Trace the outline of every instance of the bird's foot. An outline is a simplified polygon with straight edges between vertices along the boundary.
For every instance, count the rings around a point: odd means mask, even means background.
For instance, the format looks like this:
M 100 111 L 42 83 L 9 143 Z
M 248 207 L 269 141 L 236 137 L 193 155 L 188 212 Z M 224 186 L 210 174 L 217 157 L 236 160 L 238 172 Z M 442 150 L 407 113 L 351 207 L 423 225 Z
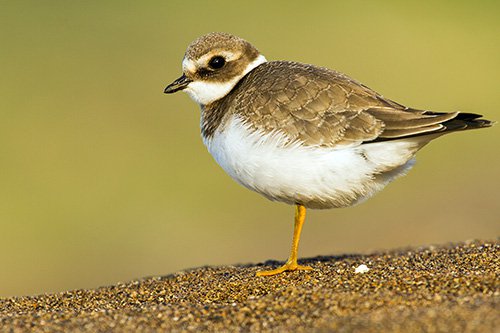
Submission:
M 301 270 L 309 271 L 313 268 L 309 266 L 298 265 L 296 261 L 294 262 L 288 261 L 282 266 L 276 269 L 272 270 L 264 271 L 260 271 L 256 273 L 256 276 L 270 276 L 280 274 L 286 271 L 290 271 Z

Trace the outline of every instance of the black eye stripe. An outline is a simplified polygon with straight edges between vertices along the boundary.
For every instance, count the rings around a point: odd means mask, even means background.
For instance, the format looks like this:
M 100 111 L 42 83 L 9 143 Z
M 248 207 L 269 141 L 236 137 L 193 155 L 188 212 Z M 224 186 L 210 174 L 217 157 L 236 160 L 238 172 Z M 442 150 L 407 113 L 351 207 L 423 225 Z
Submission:
M 214 72 L 212 71 L 211 71 L 205 68 L 201 68 L 198 70 L 198 74 L 203 77 L 205 77 L 209 76 Z

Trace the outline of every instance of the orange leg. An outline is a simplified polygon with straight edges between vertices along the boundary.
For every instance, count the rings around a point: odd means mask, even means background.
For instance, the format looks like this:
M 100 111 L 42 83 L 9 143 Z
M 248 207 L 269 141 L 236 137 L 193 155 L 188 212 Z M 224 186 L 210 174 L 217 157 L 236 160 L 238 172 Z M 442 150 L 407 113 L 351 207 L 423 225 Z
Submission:
M 269 276 L 278 274 L 282 273 L 286 271 L 303 270 L 312 270 L 312 268 L 308 266 L 304 266 L 298 265 L 297 261 L 298 257 L 298 250 L 301 231 L 305 220 L 306 213 L 306 209 L 303 205 L 297 204 L 295 211 L 295 218 L 294 231 L 291 251 L 290 256 L 286 263 L 282 266 L 276 269 L 267 271 L 261 271 L 256 273 L 256 276 Z

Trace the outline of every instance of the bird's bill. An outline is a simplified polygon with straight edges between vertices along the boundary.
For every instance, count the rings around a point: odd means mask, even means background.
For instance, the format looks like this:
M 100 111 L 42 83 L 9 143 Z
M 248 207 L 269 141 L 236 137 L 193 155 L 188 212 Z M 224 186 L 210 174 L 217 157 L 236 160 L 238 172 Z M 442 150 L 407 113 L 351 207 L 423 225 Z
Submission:
M 183 75 L 170 84 L 165 88 L 164 93 L 174 93 L 180 90 L 182 90 L 186 88 L 192 81 L 183 74 Z

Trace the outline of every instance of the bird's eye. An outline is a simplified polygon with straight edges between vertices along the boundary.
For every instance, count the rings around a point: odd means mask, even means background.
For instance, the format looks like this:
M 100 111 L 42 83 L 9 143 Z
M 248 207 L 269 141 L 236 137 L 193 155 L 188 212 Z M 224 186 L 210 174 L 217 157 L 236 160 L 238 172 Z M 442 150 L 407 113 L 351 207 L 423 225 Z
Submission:
M 226 61 L 225 60 L 222 56 L 213 56 L 215 57 L 211 58 L 208 64 L 210 68 L 215 69 L 219 69 L 223 67 Z

